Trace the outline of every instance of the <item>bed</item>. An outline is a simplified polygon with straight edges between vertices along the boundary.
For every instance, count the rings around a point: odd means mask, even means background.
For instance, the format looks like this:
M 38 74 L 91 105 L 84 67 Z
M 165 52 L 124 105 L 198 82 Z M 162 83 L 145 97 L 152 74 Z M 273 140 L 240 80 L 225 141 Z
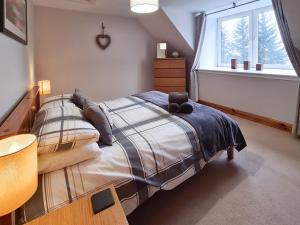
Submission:
M 109 101 L 101 102 L 107 109 L 113 121 L 112 133 L 113 137 L 113 143 L 111 147 L 99 143 L 100 152 L 95 158 L 55 171 L 40 175 L 37 193 L 19 210 L 19 223 L 25 223 L 66 205 L 88 194 L 92 193 L 109 185 L 114 185 L 126 215 L 131 214 L 135 209 L 160 190 L 171 190 L 200 171 L 208 163 L 227 150 L 228 156 L 232 160 L 234 149 L 240 151 L 247 146 L 238 124 L 233 120 L 223 113 L 203 105 L 193 103 L 194 112 L 190 114 L 171 114 L 167 112 L 168 99 L 166 94 L 156 91 L 152 91 Z M 61 99 L 63 105 L 64 98 Z

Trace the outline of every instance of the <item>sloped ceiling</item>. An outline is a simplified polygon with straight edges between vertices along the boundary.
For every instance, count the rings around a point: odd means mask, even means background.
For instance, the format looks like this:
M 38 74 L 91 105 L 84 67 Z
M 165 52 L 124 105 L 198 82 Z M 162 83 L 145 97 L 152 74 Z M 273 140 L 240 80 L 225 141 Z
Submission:
M 90 12 L 129 17 L 135 17 L 137 14 L 132 13 L 130 10 L 130 0 L 32 0 L 35 5 L 58 8 Z M 183 12 L 187 12 L 192 13 L 196 12 L 209 10 L 224 6 L 229 4 L 233 2 L 233 0 L 160 0 L 162 8 L 171 8 L 179 10 Z
M 184 12 L 194 13 L 202 11 L 208 11 L 212 10 L 216 8 L 222 7 L 232 3 L 234 0 L 160 0 L 163 7 L 167 7 L 176 9 L 180 10 Z M 235 2 L 237 2 L 240 0 L 235 0 Z
M 172 50 L 176 50 L 178 51 L 183 55 L 187 57 L 193 55 L 193 49 L 184 38 L 176 28 L 172 22 L 162 9 L 161 9 L 156 12 L 151 14 L 139 16 L 138 19 L 140 22 L 148 31 L 155 39 L 158 42 L 167 42 L 168 44 L 168 49 L 172 51 Z

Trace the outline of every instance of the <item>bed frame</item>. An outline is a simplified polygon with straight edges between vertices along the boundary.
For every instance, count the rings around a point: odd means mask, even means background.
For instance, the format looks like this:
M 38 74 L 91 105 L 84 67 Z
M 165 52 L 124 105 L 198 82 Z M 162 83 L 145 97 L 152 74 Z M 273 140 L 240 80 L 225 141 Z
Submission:
M 0 140 L 14 135 L 25 133 L 29 133 L 33 125 L 34 119 L 36 114 L 40 108 L 40 96 L 39 87 L 35 86 L 29 91 L 25 95 L 12 111 L 9 115 L 0 125 Z M 6 215 L 8 216 L 0 217 L 0 225 L 10 225 L 11 215 Z M 234 159 L 234 147 L 232 146 L 227 149 L 228 160 Z
M 12 111 L 8 116 L 0 125 L 0 140 L 14 135 L 25 133 L 29 133 L 32 127 L 34 121 L 35 115 L 38 111 L 40 108 L 40 101 L 39 88 L 40 87 L 36 86 L 29 91 L 25 94 L 25 95 Z
M 25 133 L 29 133 L 32 127 L 34 120 L 36 114 L 40 108 L 40 99 L 39 88 L 40 87 L 36 86 L 26 93 L 26 94 L 0 126 L 0 140 L 14 135 Z M 234 158 L 234 146 L 230 146 L 227 151 L 228 159 L 231 160 Z

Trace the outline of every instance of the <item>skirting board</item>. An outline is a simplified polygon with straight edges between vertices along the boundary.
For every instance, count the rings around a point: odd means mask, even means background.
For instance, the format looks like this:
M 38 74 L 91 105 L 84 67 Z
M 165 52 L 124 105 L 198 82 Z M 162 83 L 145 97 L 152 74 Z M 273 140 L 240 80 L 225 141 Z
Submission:
M 225 113 L 233 115 L 249 120 L 262 124 L 291 133 L 293 128 L 292 124 L 287 123 L 276 120 L 262 116 L 250 113 L 235 109 L 220 105 L 202 100 L 197 101 L 201 104 L 206 105 L 219 110 Z

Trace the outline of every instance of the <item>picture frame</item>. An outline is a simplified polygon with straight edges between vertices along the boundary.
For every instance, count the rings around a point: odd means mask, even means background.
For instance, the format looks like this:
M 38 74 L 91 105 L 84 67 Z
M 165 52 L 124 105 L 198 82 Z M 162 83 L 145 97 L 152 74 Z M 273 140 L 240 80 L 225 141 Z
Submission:
M 2 0 L 0 4 L 0 32 L 21 43 L 25 45 L 27 45 L 28 39 L 28 35 L 27 12 L 27 0 Z

